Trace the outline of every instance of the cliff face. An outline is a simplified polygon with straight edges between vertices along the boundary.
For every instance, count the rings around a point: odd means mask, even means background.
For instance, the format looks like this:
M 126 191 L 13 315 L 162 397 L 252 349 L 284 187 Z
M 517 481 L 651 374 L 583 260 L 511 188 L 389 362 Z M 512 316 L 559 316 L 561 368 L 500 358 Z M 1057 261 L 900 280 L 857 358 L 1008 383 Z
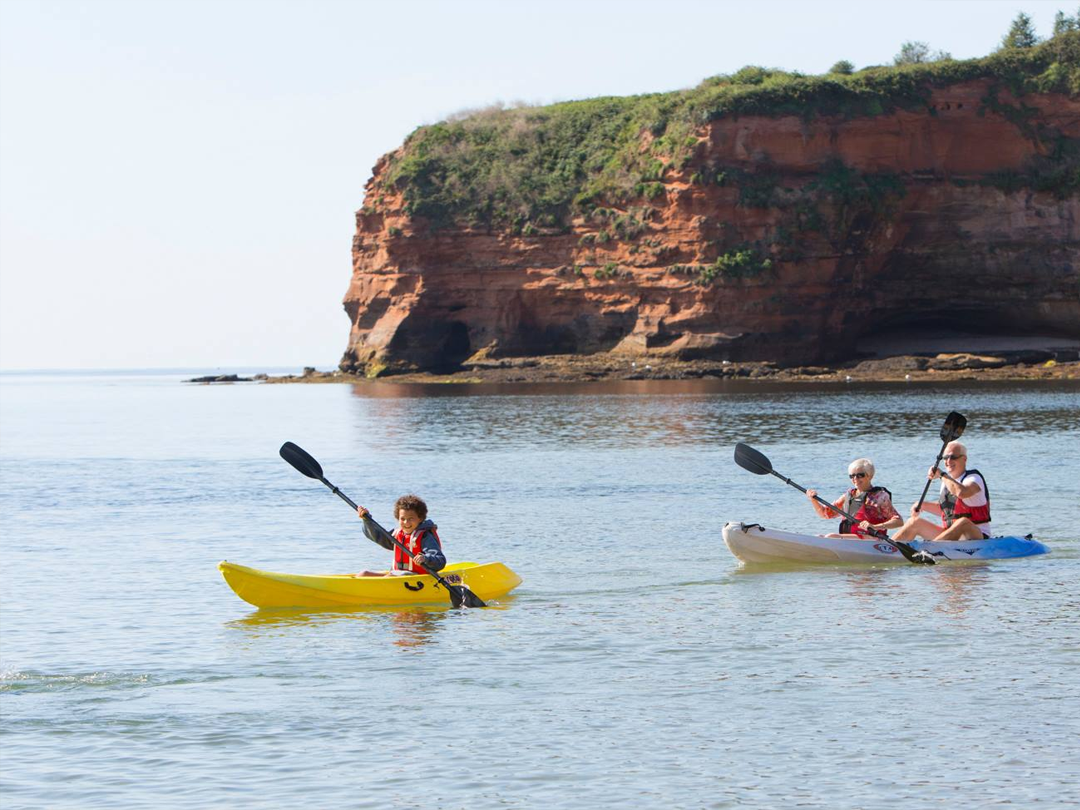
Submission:
M 689 159 L 667 168 L 644 194 L 570 217 L 568 227 L 527 227 L 518 233 L 487 227 L 441 226 L 410 215 L 404 195 L 385 179 L 394 155 L 377 164 L 365 198 L 380 203 L 358 211 L 351 282 L 343 303 L 353 325 L 341 368 L 374 374 L 389 370 L 448 368 L 480 352 L 496 356 L 599 352 L 812 363 L 853 356 L 863 336 L 941 326 L 991 333 L 1080 336 L 1080 196 L 1042 181 L 1080 142 L 1080 98 L 1061 94 L 1008 95 L 985 79 L 934 89 L 923 107 L 864 117 L 737 116 L 718 119 L 698 127 Z

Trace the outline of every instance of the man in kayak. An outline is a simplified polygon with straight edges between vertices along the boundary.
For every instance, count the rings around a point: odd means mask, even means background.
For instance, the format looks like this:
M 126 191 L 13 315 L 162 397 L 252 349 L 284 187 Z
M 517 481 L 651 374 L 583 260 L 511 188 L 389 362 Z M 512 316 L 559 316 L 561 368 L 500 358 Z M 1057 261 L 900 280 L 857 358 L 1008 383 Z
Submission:
M 394 564 L 392 571 L 363 571 L 353 576 L 384 576 L 425 574 L 429 571 L 439 571 L 447 564 L 437 532 L 437 525 L 427 519 L 427 504 L 416 495 L 404 495 L 395 502 L 394 514 L 398 524 L 397 531 L 392 535 L 371 517 L 369 510 L 362 506 L 357 508 L 358 516 L 363 520 L 363 531 L 368 538 L 383 547 L 394 551 Z M 395 543 L 394 538 L 409 550 L 408 555 Z
M 943 457 L 947 474 L 943 475 L 936 466 L 929 470 L 928 479 L 942 479 L 938 503 L 923 502 L 921 510 L 940 516 L 942 520 L 941 526 L 919 516 L 918 503 L 912 506 L 910 517 L 893 537 L 898 540 L 909 540 L 918 537 L 936 540 L 965 540 L 990 538 L 992 534 L 988 489 L 984 478 L 978 470 L 967 470 L 967 448 L 957 440 L 947 444 Z
M 824 535 L 831 538 L 875 539 L 869 530 L 886 530 L 902 525 L 903 520 L 892 504 L 890 490 L 872 485 L 875 468 L 871 460 L 862 457 L 849 464 L 849 477 L 854 486 L 833 503 L 834 507 L 856 517 L 855 523 L 846 518 L 841 521 L 838 532 Z M 839 513 L 822 505 L 815 499 L 818 491 L 810 489 L 806 493 L 819 517 L 830 519 L 838 517 Z

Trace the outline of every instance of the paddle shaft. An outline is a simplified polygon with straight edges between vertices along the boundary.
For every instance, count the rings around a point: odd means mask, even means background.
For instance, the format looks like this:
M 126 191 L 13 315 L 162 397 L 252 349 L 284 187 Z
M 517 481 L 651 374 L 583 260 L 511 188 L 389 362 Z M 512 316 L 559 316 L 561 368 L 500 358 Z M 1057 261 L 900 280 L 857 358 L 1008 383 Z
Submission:
M 358 509 L 358 505 L 354 502 L 337 487 L 327 480 L 325 477 L 319 476 L 318 480 L 325 484 L 335 494 L 347 503 L 354 511 Z M 425 566 L 419 566 L 428 574 L 432 576 L 452 594 L 452 586 L 443 579 L 439 574 Z M 395 545 L 405 554 L 410 557 L 414 556 L 410 550 L 391 533 L 387 532 L 387 534 Z
M 937 469 L 941 478 L 948 480 L 959 485 L 963 486 L 962 482 L 941 469 Z M 934 479 L 928 479 L 926 487 L 924 489 L 923 496 L 916 507 L 916 515 L 918 514 L 924 501 L 930 485 Z
M 933 479 L 928 478 L 916 507 L 916 513 L 920 510 L 928 492 Z M 938 454 L 933 466 L 937 468 L 943 457 L 949 441 L 943 442 L 941 450 Z
M 854 524 L 860 523 L 856 517 L 830 503 L 819 496 L 813 495 L 814 499 L 832 511 L 844 516 Z M 806 489 L 790 479 L 778 473 L 774 470 L 769 470 L 769 472 L 805 494 L 809 494 Z M 886 532 L 870 527 L 869 532 L 878 538 L 892 543 Z
M 933 466 L 937 468 L 941 461 L 949 443 L 958 439 L 963 434 L 968 420 L 961 414 L 954 411 L 947 416 L 940 433 L 943 442 L 942 447 L 938 454 Z M 929 489 L 932 479 L 929 477 L 915 509 L 916 514 L 920 511 Z M 939 471 L 945 478 L 949 477 L 946 473 Z

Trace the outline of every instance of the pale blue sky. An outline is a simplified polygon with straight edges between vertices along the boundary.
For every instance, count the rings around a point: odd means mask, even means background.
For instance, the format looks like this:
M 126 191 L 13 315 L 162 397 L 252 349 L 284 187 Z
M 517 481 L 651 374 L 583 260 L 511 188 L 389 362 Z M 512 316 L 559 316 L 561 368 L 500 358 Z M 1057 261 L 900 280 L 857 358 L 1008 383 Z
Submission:
M 992 52 L 1019 10 L 1032 15 L 1039 33 L 1048 36 L 1056 10 L 1077 13 L 1075 0 L 910 0 L 906 2 L 734 2 L 605 0 L 337 2 L 333 0 L 1 0 L 0 5 L 0 368 L 135 368 L 336 365 L 346 345 L 349 323 L 340 303 L 350 278 L 353 222 L 374 163 L 417 126 L 499 101 L 534 103 L 680 89 L 751 63 L 820 74 L 842 57 L 862 66 L 889 63 L 905 40 L 923 40 L 962 59 Z

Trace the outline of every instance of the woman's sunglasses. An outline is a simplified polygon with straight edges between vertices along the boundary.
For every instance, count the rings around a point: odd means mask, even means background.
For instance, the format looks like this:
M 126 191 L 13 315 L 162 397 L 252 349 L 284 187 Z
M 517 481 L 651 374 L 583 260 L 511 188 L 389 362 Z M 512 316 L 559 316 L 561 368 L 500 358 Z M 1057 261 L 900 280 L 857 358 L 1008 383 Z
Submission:
M 866 477 L 868 473 L 862 472 L 857 472 L 849 474 L 849 478 L 854 479 L 861 479 Z

